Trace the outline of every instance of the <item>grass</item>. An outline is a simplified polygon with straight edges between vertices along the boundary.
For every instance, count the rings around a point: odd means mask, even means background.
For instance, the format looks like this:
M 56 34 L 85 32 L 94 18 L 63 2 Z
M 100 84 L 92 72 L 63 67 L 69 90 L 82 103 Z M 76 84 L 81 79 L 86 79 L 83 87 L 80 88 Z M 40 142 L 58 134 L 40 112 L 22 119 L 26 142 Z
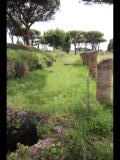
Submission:
M 76 62 L 79 58 L 79 56 L 71 55 L 72 56 L 67 56 L 61 57 L 59 58 L 54 66 L 43 70 L 35 70 L 25 77 L 16 81 L 17 80 L 11 79 L 13 80 L 8 80 L 8 91 L 7 89 L 8 95 L 8 104 L 16 108 L 20 108 L 23 107 L 39 111 L 49 112 L 53 113 L 54 112 L 68 112 L 69 108 L 72 104 L 74 102 L 78 101 L 86 96 L 86 84 L 87 70 L 82 64 L 81 60 L 79 64 L 80 68 L 75 66 Z M 64 65 L 64 59 L 68 60 L 72 59 L 72 63 L 74 64 L 68 65 Z M 74 85 L 78 84 L 78 86 L 74 86 Z
M 7 80 L 7 104 L 12 107 L 18 110 L 23 108 L 36 111 L 37 112 L 41 112 L 48 113 L 53 117 L 67 117 L 70 121 L 70 127 L 67 134 L 66 132 L 67 137 L 74 137 L 74 145 L 67 143 L 67 146 L 72 145 L 73 149 L 75 145 L 80 145 L 81 142 L 82 148 L 85 144 L 82 145 L 81 137 L 84 139 L 83 133 L 85 129 L 85 121 L 87 117 L 90 120 L 87 126 L 88 139 L 92 142 L 90 137 L 95 137 L 95 144 L 99 145 L 95 146 L 90 145 L 90 156 L 92 156 L 92 160 L 94 159 L 92 154 L 96 151 L 99 155 L 97 160 L 101 159 L 105 160 L 110 160 L 111 148 L 107 150 L 109 151 L 102 150 L 102 144 L 104 148 L 112 143 L 112 103 L 105 104 L 107 105 L 100 104 L 96 100 L 96 84 L 94 79 L 89 78 L 89 84 L 90 106 L 89 114 L 87 111 L 87 81 L 88 71 L 87 67 L 83 66 L 82 62 L 78 53 L 77 55 L 72 54 L 68 55 L 62 52 L 58 51 L 56 52 L 37 52 L 37 56 L 40 58 L 49 56 L 50 54 L 54 55 L 58 55 L 57 60 L 53 67 L 47 68 L 43 70 L 35 70 L 29 73 L 30 74 L 18 80 L 12 79 Z M 8 57 L 14 57 L 20 60 L 20 54 L 28 54 L 28 52 L 18 51 L 14 52 L 15 51 L 8 50 Z M 98 55 L 98 61 L 102 59 L 106 59 L 106 55 Z M 111 55 L 107 55 L 107 57 L 111 57 Z M 30 54 L 36 54 L 35 52 Z M 46 133 L 46 127 L 45 129 Z
M 49 59 L 49 57 L 53 57 L 60 56 L 58 51 L 54 52 L 46 51 L 33 51 L 19 50 L 14 50 L 8 49 L 7 52 L 7 56 L 8 60 L 10 58 L 17 60 L 16 61 L 20 63 L 21 62 L 25 62 L 23 61 L 28 60 L 26 59 L 30 57 L 37 58 L 40 62 L 42 60 L 46 61 L 45 60 Z
M 103 53 L 98 55 L 97 61 L 98 63 L 103 60 L 108 59 L 113 59 L 113 53 L 109 52 L 107 53 Z
M 8 104 L 13 107 L 18 108 L 24 107 L 28 109 L 46 112 L 53 113 L 69 113 L 69 109 L 75 104 L 80 103 L 86 103 L 86 88 L 88 71 L 86 67 L 82 65 L 82 62 L 79 55 L 73 55 L 75 54 L 71 55 L 65 55 L 61 57 L 59 57 L 57 61 L 53 67 L 47 68 L 43 70 L 36 70 L 32 71 L 29 75 L 21 79 L 17 80 L 12 79 L 8 80 L 8 87 L 7 91 L 8 99 Z M 94 88 L 96 87 L 96 84 L 94 80 L 90 79 L 90 89 L 91 103 L 95 102 L 95 97 L 96 93 Z M 66 63 L 71 63 L 68 65 L 63 65 Z M 77 83 L 77 86 L 73 86 L 76 85 Z

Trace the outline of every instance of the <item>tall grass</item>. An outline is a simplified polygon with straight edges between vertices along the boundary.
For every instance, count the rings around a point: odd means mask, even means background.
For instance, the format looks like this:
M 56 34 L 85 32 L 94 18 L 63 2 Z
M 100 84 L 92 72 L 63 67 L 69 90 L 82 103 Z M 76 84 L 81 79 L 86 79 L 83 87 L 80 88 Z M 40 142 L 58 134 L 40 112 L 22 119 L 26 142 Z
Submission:
M 8 87 L 7 91 L 8 99 L 8 103 L 12 106 L 17 108 L 22 107 L 26 107 L 30 109 L 37 109 L 38 111 L 59 112 L 64 112 L 64 111 L 68 112 L 70 106 L 76 101 L 80 101 L 81 97 L 84 97 L 86 90 L 85 85 L 86 87 L 86 83 L 87 69 L 83 66 L 82 65 L 81 61 L 77 66 L 75 61 L 79 59 L 79 57 L 75 57 L 74 55 L 71 55 L 71 57 L 74 61 L 73 64 L 69 65 L 64 65 L 64 56 L 58 59 L 56 63 L 53 67 L 49 68 L 47 68 L 43 71 L 41 70 L 37 70 L 33 71 L 27 76 L 23 78 L 16 81 L 17 80 L 11 79 L 13 80 L 8 80 Z M 79 85 L 77 86 L 73 86 L 77 84 Z

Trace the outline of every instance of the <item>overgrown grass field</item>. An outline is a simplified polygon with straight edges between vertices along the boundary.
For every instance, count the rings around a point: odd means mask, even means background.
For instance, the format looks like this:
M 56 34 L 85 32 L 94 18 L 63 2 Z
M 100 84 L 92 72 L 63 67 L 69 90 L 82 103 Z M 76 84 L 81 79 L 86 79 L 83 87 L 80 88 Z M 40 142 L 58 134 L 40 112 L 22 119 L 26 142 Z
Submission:
M 36 70 L 32 71 L 29 75 L 23 78 L 17 80 L 11 79 L 13 80 L 8 80 L 8 104 L 13 107 L 18 108 L 24 107 L 33 110 L 41 111 L 54 113 L 53 112 L 57 113 L 59 112 L 68 113 L 70 108 L 74 105 L 74 103 L 82 101 L 86 96 L 86 80 L 88 72 L 86 68 L 82 65 L 82 61 L 80 61 L 80 56 L 71 55 L 71 56 L 64 55 L 61 57 L 59 57 L 53 67 L 47 68 L 43 70 Z M 95 99 L 95 90 L 91 88 L 91 93 L 94 97 Z M 17 52 L 19 60 L 19 54 L 22 54 Z M 37 55 L 40 57 L 41 55 L 42 54 Z M 95 85 L 94 81 L 92 83 Z M 73 86 L 76 85 L 78 86 Z
M 8 79 L 7 84 L 7 104 L 17 110 L 25 108 L 25 109 L 32 110 L 38 112 L 50 113 L 51 117 L 67 117 L 70 121 L 70 126 L 68 131 L 66 134 L 72 140 L 72 147 L 79 146 L 84 150 L 84 145 L 85 141 L 83 132 L 86 130 L 87 135 L 88 139 L 88 154 L 89 160 L 112 160 L 112 102 L 103 105 L 96 101 L 96 84 L 95 80 L 89 77 L 89 99 L 90 105 L 88 114 L 87 107 L 87 89 L 88 91 L 87 85 L 88 69 L 83 64 L 79 54 L 76 55 L 72 54 L 68 55 L 60 51 L 54 52 L 42 52 L 31 53 L 29 54 L 36 54 L 40 59 L 46 57 L 50 55 L 57 55 L 57 60 L 52 67 L 47 68 L 47 67 L 42 70 L 39 69 L 31 71 L 28 75 L 20 79 Z M 20 55 L 22 54 L 24 55 L 30 53 L 28 51 L 16 51 L 8 50 L 8 57 L 13 57 L 20 60 L 23 60 Z M 77 154 L 75 149 L 71 156 L 71 160 L 81 160 L 81 158 L 77 159 L 80 156 L 78 151 Z M 98 62 L 102 59 L 106 58 L 106 54 L 98 56 Z M 86 124 L 86 118 L 90 118 L 88 124 Z

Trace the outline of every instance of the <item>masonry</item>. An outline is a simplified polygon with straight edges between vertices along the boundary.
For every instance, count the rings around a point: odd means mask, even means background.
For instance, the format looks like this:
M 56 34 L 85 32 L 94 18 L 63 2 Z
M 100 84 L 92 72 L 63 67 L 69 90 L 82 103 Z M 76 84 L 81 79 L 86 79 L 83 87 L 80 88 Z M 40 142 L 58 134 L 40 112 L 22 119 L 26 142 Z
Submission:
M 96 78 L 97 68 L 97 52 L 95 51 L 88 51 L 90 52 L 85 52 L 80 54 L 81 57 L 83 61 L 83 65 L 84 63 L 87 67 L 88 66 L 89 71 L 89 75 L 92 77 Z
M 107 101 L 111 99 L 111 95 L 112 79 L 112 69 L 113 63 L 112 59 L 106 59 L 108 60 L 104 60 L 100 62 L 97 66 L 97 87 L 96 94 L 96 98 L 99 102 L 103 102 Z

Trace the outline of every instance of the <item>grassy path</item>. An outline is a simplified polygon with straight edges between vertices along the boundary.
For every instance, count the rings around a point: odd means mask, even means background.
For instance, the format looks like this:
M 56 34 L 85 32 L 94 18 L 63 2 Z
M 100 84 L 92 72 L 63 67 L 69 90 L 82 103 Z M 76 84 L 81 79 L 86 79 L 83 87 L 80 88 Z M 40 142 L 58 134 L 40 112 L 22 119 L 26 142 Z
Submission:
M 18 108 L 24 107 L 30 109 L 41 111 L 50 112 L 68 112 L 68 108 L 72 106 L 75 103 L 86 96 L 86 83 L 87 71 L 86 67 L 83 66 L 81 61 L 79 55 L 75 56 L 76 55 L 67 56 L 61 57 L 57 59 L 57 61 L 53 67 L 48 68 L 44 70 L 36 70 L 32 72 L 27 76 L 23 78 L 16 81 L 17 80 L 9 80 L 8 83 L 8 90 L 7 88 L 8 96 L 8 105 Z M 94 91 L 92 91 L 92 96 L 94 96 Z M 65 64 L 68 63 L 67 65 Z

